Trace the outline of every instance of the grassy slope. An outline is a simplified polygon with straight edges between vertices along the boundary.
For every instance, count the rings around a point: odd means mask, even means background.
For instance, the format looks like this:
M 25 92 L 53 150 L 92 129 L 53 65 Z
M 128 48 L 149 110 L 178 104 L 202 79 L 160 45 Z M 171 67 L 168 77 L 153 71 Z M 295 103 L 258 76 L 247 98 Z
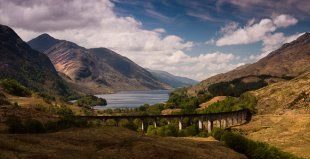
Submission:
M 301 114 L 295 115 L 297 114 L 275 115 L 270 114 L 268 115 L 262 115 L 254 116 L 249 124 L 236 127 L 236 129 L 245 133 L 247 137 L 251 139 L 265 142 L 274 146 L 284 151 L 289 152 L 296 155 L 301 157 L 310 158 L 310 114 Z
M 0 132 L 3 132 L 3 123 L 8 115 L 14 115 L 12 114 L 19 116 L 23 118 L 35 118 L 42 121 L 52 120 L 58 117 L 52 109 L 58 107 L 62 105 L 69 107 L 76 115 L 83 115 L 83 111 L 82 108 L 75 105 L 70 105 L 56 98 L 57 102 L 56 104 L 54 100 L 50 103 L 47 103 L 42 97 L 34 93 L 29 97 L 20 97 L 11 95 L 7 93 L 2 90 L 1 85 L 0 88 L 0 93 L 4 94 L 9 102 L 13 104 L 16 103 L 18 104 L 18 107 L 11 105 L 0 105 Z
M 305 113 L 310 114 L 310 71 L 292 80 L 286 82 L 282 82 L 276 83 L 258 90 L 251 92 L 258 100 L 257 107 L 259 114 L 282 114 L 286 112 L 290 112 L 293 111 L 299 113 Z M 291 104 L 294 100 L 297 101 L 295 104 Z M 307 95 L 301 96 L 303 92 Z M 297 99 L 300 97 L 304 97 L 299 100 Z
M 217 158 L 236 158 L 241 159 L 246 157 L 233 151 L 225 146 L 221 143 L 216 141 L 199 141 L 190 139 L 166 137 L 150 137 L 142 135 L 124 128 L 112 127 L 104 127 L 100 128 L 78 129 L 73 129 L 55 133 L 35 135 L 14 135 L 0 134 L 0 154 L 2 154 L 2 158 L 55 158 L 64 158 L 68 159 L 73 158 L 107 158 L 111 159 L 115 158 L 119 159 L 124 158 L 146 158 L 150 159 L 161 158 L 181 159 L 210 158 L 214 159 Z
M 309 101 L 310 85 L 310 71 L 290 81 L 276 83 L 255 91 L 251 92 L 258 100 L 257 107 L 259 115 L 254 116 L 250 123 L 236 128 L 237 129 L 244 132 L 248 137 L 252 139 L 266 142 L 283 150 L 303 157 L 310 158 L 310 105 Z M 292 105 L 290 103 L 299 97 L 302 91 L 309 95 Z

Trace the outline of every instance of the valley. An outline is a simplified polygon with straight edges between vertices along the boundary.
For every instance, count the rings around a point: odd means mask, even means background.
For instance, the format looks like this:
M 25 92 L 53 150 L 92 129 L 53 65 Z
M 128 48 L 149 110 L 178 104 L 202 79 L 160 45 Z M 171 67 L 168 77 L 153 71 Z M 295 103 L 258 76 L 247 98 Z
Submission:
M 289 159 L 310 158 L 310 22 L 309 17 L 310 3 L 306 1 L 288 0 L 278 1 L 229 1 L 225 0 L 207 1 L 192 0 L 192 1 L 165 0 L 151 1 L 100 0 L 92 1 L 72 0 L 68 1 L 50 0 L 6 1 L 0 0 L 0 159 L 82 159 L 86 158 L 138 159 Z

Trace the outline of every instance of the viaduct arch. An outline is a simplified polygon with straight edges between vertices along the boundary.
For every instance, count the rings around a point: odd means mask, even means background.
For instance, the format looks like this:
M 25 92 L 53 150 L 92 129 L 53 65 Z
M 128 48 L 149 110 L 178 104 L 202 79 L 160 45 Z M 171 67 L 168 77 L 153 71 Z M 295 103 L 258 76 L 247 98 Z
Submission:
M 168 123 L 172 121 L 174 119 L 178 119 L 178 126 L 180 131 L 183 128 L 182 119 L 187 118 L 191 121 L 194 121 L 194 119 L 198 119 L 198 125 L 199 129 L 207 129 L 208 132 L 211 132 L 214 126 L 224 129 L 232 126 L 239 125 L 243 124 L 247 122 L 251 119 L 251 114 L 249 110 L 245 109 L 236 111 L 219 113 L 201 114 L 195 114 L 173 115 L 154 115 L 132 116 L 76 116 L 76 117 L 81 119 L 91 120 L 98 119 L 104 122 L 108 120 L 112 120 L 116 121 L 116 125 L 118 126 L 119 121 L 126 119 L 126 120 L 131 121 L 138 119 L 142 121 L 141 128 L 144 132 L 148 122 L 146 121 L 152 121 L 154 126 L 157 127 L 161 119 L 165 119 L 169 122 Z

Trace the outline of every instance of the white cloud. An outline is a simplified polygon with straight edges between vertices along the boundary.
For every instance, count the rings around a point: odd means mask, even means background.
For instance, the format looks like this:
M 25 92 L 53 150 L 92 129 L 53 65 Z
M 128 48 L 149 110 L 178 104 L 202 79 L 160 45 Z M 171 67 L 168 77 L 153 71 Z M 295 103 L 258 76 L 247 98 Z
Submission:
M 284 34 L 280 32 L 281 33 L 276 33 L 268 35 L 266 35 L 262 41 L 263 43 L 263 47 L 261 50 L 261 54 L 257 56 L 252 56 L 249 58 L 256 60 L 258 60 L 266 56 L 271 52 L 277 49 L 282 45 L 286 43 L 289 43 L 296 39 L 304 33 L 297 33 L 289 36 L 285 36 Z
M 186 55 L 184 52 L 180 51 L 175 53 L 169 58 L 164 60 L 159 60 L 153 65 L 158 65 L 159 67 L 157 68 L 171 72 L 175 72 L 176 75 L 190 77 L 194 79 L 202 80 L 206 78 L 219 73 L 223 73 L 233 69 L 244 64 L 245 63 L 240 63 L 232 64 L 232 61 L 234 61 L 239 58 L 237 56 L 236 58 L 233 54 L 217 52 L 202 54 L 199 55 L 194 57 Z M 168 67 L 165 66 L 170 66 Z
M 6 24 L 18 28 L 22 28 L 27 30 L 38 31 L 43 31 L 47 29 L 50 31 L 55 31 L 57 30 L 82 28 L 87 27 L 96 26 L 100 25 L 100 21 L 97 19 L 104 18 L 108 18 L 112 11 L 108 8 L 111 8 L 113 4 L 108 1 L 101 1 L 97 0 L 93 1 L 83 1 L 79 0 L 69 1 L 64 2 L 63 0 L 48 0 L 44 1 L 36 0 L 29 0 L 25 1 L 21 0 L 12 0 L 8 1 L 4 0 L 0 0 L 1 11 L 0 17 L 1 23 Z
M 273 17 L 272 19 L 263 19 L 256 23 L 254 19 L 250 20 L 244 27 L 239 27 L 238 23 L 230 23 L 220 29 L 220 32 L 224 35 L 215 42 L 217 46 L 233 45 L 244 44 L 249 44 L 261 41 L 263 46 L 259 55 L 252 55 L 248 58 L 255 61 L 267 56 L 270 52 L 275 50 L 281 46 L 282 44 L 290 42 L 294 40 L 302 34 L 298 33 L 292 35 L 286 36 L 281 32 L 274 32 L 279 28 L 283 28 L 294 25 L 299 21 L 297 19 L 289 15 L 285 14 L 281 14 Z
M 293 25 L 295 25 L 298 21 L 297 19 L 289 15 L 281 14 L 283 15 L 276 16 L 274 20 L 273 18 L 274 24 L 278 27 L 287 27 Z
M 211 39 L 205 42 L 206 45 L 211 45 L 215 44 L 215 42 L 214 38 Z
M 236 30 L 238 29 L 239 25 L 239 23 L 235 22 L 231 22 L 229 23 L 223 27 L 221 28 L 220 32 L 223 34 L 231 34 Z
M 272 32 L 276 30 L 276 28 L 273 23 L 270 19 L 262 19 L 260 22 L 252 25 L 248 25 L 243 28 L 238 28 L 233 30 L 229 30 L 224 33 L 227 33 L 223 35 L 223 37 L 217 40 L 216 43 L 217 46 L 231 45 L 242 44 L 247 44 L 256 42 L 261 40 L 266 34 L 267 33 Z
M 159 20 L 167 23 L 171 23 L 172 22 L 172 18 L 171 18 L 160 13 L 156 11 L 154 10 L 156 9 L 146 9 L 146 11 L 150 16 Z
M 216 1 L 218 9 L 219 8 L 223 8 L 227 2 L 228 3 L 232 4 L 236 7 L 237 7 L 242 16 L 250 16 L 261 17 L 268 16 L 276 12 L 277 13 L 284 13 L 296 16 L 300 19 L 309 20 L 310 1 L 308 0 L 218 0 Z
M 114 5 L 111 1 L 105 0 L 84 1 L 84 0 L 65 1 L 61 0 L 47 0 L 43 1 L 37 0 L 30 0 L 26 1 L 14 0 L 10 1 L 0 0 L 0 23 L 12 26 L 24 40 L 29 40 L 44 32 L 48 33 L 56 38 L 72 41 L 84 47 L 90 48 L 93 47 L 106 47 L 111 49 L 122 55 L 126 56 L 143 67 L 168 71 L 174 74 L 188 77 L 200 80 L 204 79 L 212 75 L 230 70 L 241 64 L 231 64 L 236 58 L 233 54 L 217 52 L 211 53 L 207 53 L 195 56 L 190 56 L 183 52 L 191 49 L 194 45 L 192 41 L 185 41 L 179 36 L 167 34 L 163 28 L 159 28 L 152 30 L 143 29 L 143 23 L 130 16 L 118 16 L 115 12 Z
M 189 16 L 195 17 L 201 19 L 205 21 L 219 21 L 215 19 L 206 13 L 196 13 L 191 11 L 187 13 Z
M 216 41 L 216 45 L 219 46 L 229 45 L 246 44 L 254 43 L 262 40 L 269 34 L 277 30 L 278 28 L 291 26 L 296 24 L 298 20 L 291 16 L 290 15 L 282 14 L 283 15 L 279 15 L 272 19 L 262 19 L 260 22 L 256 23 L 252 20 L 245 26 L 241 28 L 237 24 L 231 23 L 222 28 L 221 31 L 224 35 Z
M 153 31 L 159 33 L 165 33 L 167 31 L 163 28 L 156 28 L 158 29 L 154 29 Z

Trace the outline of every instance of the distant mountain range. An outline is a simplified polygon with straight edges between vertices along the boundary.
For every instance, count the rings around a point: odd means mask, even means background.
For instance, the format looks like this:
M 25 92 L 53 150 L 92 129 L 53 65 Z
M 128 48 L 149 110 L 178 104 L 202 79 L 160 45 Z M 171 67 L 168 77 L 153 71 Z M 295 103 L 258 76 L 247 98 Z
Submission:
M 175 76 L 168 73 L 163 74 L 158 71 L 151 73 L 147 70 L 141 67 L 126 57 L 120 55 L 113 51 L 106 48 L 95 48 L 87 49 L 72 42 L 56 39 L 47 34 L 43 34 L 29 41 L 28 43 L 32 48 L 44 53 L 48 56 L 61 76 L 77 91 L 87 93 L 107 93 L 124 90 L 138 90 L 161 89 L 169 89 L 173 87 L 180 87 L 192 85 L 194 81 L 189 79 Z
M 196 85 L 195 85 L 188 89 L 188 93 L 194 95 L 200 91 L 213 90 L 214 90 L 220 93 L 220 88 L 224 92 L 230 92 L 228 91 L 237 88 L 243 90 L 239 94 L 248 89 L 257 89 L 275 82 L 283 81 L 291 79 L 305 72 L 310 70 L 310 33 L 305 33 L 297 39 L 290 43 L 285 44 L 278 49 L 272 52 L 267 56 L 255 63 L 242 66 L 226 73 L 216 75 L 205 80 Z
M 46 55 L 34 50 L 26 43 L 10 28 L 8 26 L 0 25 L 0 79 L 6 79 L 4 78 L 14 79 L 31 89 L 39 92 L 51 95 L 51 94 L 64 96 L 69 95 L 71 91 L 66 84 L 58 74 L 50 60 Z
M 116 53 L 106 48 L 97 48 L 87 49 L 76 44 L 68 41 L 55 39 L 47 34 L 43 34 L 28 42 L 28 44 L 34 49 L 41 51 L 49 57 L 56 69 L 72 87 L 80 92 L 95 93 L 105 93 L 123 90 L 137 90 L 160 89 L 166 89 L 170 88 L 169 86 L 160 82 L 146 70 L 127 58 Z
M 156 70 L 147 69 L 150 73 L 160 81 L 169 85 L 174 88 L 183 87 L 187 87 L 198 83 L 199 82 L 185 77 L 176 76 L 164 71 Z

